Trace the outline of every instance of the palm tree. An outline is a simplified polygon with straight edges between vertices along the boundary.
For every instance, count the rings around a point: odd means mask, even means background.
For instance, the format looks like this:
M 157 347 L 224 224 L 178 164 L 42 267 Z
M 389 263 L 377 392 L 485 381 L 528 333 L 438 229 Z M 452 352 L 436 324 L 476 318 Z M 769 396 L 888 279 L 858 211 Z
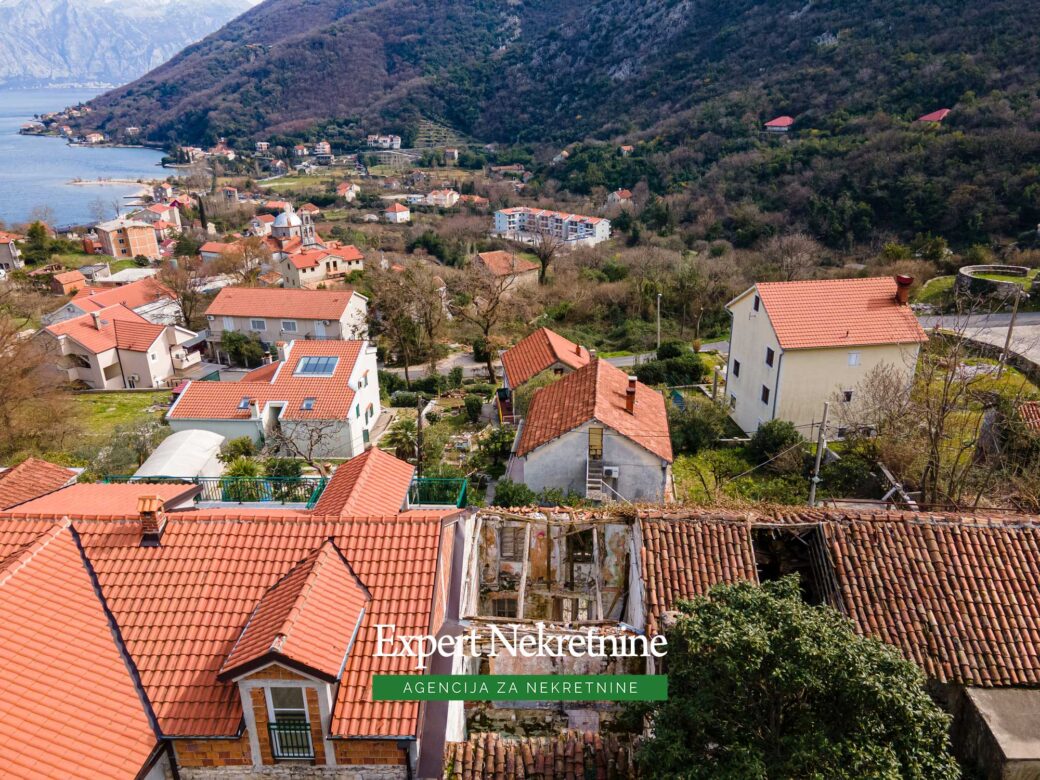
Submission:
M 397 418 L 381 439 L 387 445 L 394 448 L 395 456 L 403 460 L 417 459 L 418 431 L 416 419 L 408 417 Z

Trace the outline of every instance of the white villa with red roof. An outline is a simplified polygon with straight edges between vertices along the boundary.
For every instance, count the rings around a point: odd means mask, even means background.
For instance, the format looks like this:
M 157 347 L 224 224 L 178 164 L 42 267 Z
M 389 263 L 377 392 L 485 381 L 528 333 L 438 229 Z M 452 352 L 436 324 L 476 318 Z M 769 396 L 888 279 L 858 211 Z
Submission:
M 284 256 L 276 268 L 283 275 L 285 288 L 313 288 L 320 284 L 337 281 L 353 272 L 364 270 L 364 255 L 354 246 L 331 243 L 325 248 L 304 248 L 299 251 Z
M 889 365 L 904 374 L 908 389 L 913 379 L 918 353 L 927 337 L 907 303 L 912 277 L 879 278 L 823 280 L 756 284 L 726 305 L 733 317 L 726 382 L 731 416 L 745 432 L 754 432 L 762 423 L 779 418 L 795 424 L 803 435 L 811 439 L 814 425 L 819 423 L 825 401 L 851 402 L 859 386 L 874 367 Z
M 154 278 L 148 277 L 138 281 L 113 287 L 85 287 L 77 291 L 72 299 L 61 308 L 42 317 L 43 324 L 50 325 L 116 305 L 121 305 L 133 311 L 148 321 L 159 325 L 178 324 L 181 319 L 181 311 L 174 292 Z
M 242 437 L 263 441 L 278 428 L 286 438 L 298 442 L 303 451 L 308 451 L 308 440 L 318 443 L 310 449 L 316 457 L 351 458 L 362 453 L 369 442 L 369 432 L 381 412 L 375 347 L 366 341 L 293 341 L 280 349 L 281 360 L 250 372 L 239 382 L 192 381 L 184 388 L 167 414 L 167 420 L 174 431 L 197 429 L 207 430 L 231 439 Z
M 175 378 L 177 371 L 189 368 L 200 361 L 200 355 L 184 346 L 196 338 L 196 334 L 180 326 L 153 324 L 119 303 L 79 316 L 52 324 L 40 331 L 37 337 L 55 351 L 59 368 L 65 372 L 69 381 L 80 381 L 93 389 L 109 389 L 154 388 L 166 386 Z
M 283 289 L 278 287 L 256 288 L 224 287 L 206 310 L 208 325 L 208 342 L 211 353 L 217 355 L 224 332 L 241 332 L 254 335 L 267 344 L 296 339 L 317 340 L 365 339 L 368 334 L 368 301 L 364 296 L 350 289 L 326 290 Z
M 493 234 L 526 243 L 535 243 L 541 235 L 549 235 L 563 242 L 568 246 L 591 246 L 610 239 L 610 220 L 601 218 L 528 207 L 515 207 L 495 211 Z
M 661 394 L 603 360 L 593 358 L 589 363 L 534 393 L 529 412 L 520 425 L 507 473 L 511 480 L 524 483 L 533 490 L 560 489 L 596 501 L 660 502 L 670 497 L 672 452 L 665 401 Z

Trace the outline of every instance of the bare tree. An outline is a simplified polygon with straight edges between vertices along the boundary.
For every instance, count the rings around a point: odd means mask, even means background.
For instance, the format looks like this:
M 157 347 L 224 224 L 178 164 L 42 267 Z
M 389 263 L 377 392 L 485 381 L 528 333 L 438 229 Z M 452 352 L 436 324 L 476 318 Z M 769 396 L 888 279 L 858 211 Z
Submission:
M 327 465 L 321 459 L 334 457 L 343 433 L 343 421 L 334 419 L 308 419 L 304 420 L 283 420 L 269 435 L 267 440 L 273 449 L 302 459 L 324 477 L 329 475 Z
M 366 272 L 372 294 L 371 300 L 375 310 L 374 324 L 379 333 L 388 342 L 391 349 L 403 363 L 406 387 L 410 387 L 410 361 L 421 352 L 424 333 L 415 317 L 415 303 L 410 297 L 415 291 L 408 277 L 408 269 L 402 271 L 374 269 Z
M 822 253 L 822 247 L 810 236 L 803 232 L 774 236 L 767 241 L 763 249 L 764 257 L 767 263 L 776 268 L 782 281 L 791 281 L 808 277 L 817 266 Z
M 453 311 L 462 319 L 478 327 L 486 346 L 486 365 L 489 381 L 494 382 L 497 378 L 494 363 L 498 330 L 503 323 L 507 321 L 512 313 L 511 279 L 510 275 L 496 276 L 481 264 L 471 263 L 465 272 L 454 277 L 457 287 Z
M 183 323 L 186 327 L 197 329 L 203 327 L 202 308 L 206 297 L 202 291 L 205 279 L 213 274 L 213 268 L 199 257 L 186 256 L 178 258 L 163 265 L 158 276 L 160 282 L 174 293 L 178 302 Z
M 564 245 L 563 239 L 548 231 L 539 231 L 535 236 L 535 240 L 532 249 L 540 264 L 539 277 L 539 284 L 546 284 L 550 266 Z
M 272 254 L 270 248 L 261 237 L 254 236 L 238 240 L 233 248 L 223 252 L 220 258 L 214 263 L 214 272 L 221 274 L 225 274 L 234 278 L 237 285 L 251 286 L 255 285 L 263 267 L 271 262 Z

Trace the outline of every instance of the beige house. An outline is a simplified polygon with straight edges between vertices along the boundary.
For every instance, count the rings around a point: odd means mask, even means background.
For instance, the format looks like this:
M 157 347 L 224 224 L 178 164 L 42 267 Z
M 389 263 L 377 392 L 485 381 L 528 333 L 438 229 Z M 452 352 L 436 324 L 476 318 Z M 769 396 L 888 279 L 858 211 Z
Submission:
M 110 390 L 169 386 L 176 379 L 176 372 L 201 362 L 200 352 L 188 350 L 184 345 L 197 336 L 191 330 L 175 325 L 152 324 L 120 303 L 100 310 L 50 325 L 39 332 L 38 338 L 50 340 L 59 366 L 66 374 L 69 381 L 81 381 L 93 389 Z
M 894 278 L 840 279 L 756 284 L 726 305 L 733 318 L 726 385 L 731 417 L 745 432 L 752 433 L 763 423 L 777 418 L 792 422 L 807 439 L 815 435 L 814 427 L 821 420 L 824 401 L 852 402 L 861 383 L 876 366 L 889 365 L 905 374 L 908 389 L 913 378 L 920 345 L 928 340 L 907 303 L 912 278 L 902 276 Z
M 142 221 L 120 218 L 99 224 L 95 228 L 104 253 L 117 258 L 130 258 L 142 256 L 152 260 L 157 260 L 161 258 L 153 225 Z
M 284 256 L 277 265 L 277 269 L 284 279 L 284 287 L 289 288 L 312 288 L 319 284 L 330 284 L 340 281 L 352 272 L 364 270 L 364 255 L 353 245 L 340 246 L 331 244 L 326 248 L 305 248 Z
M 211 354 L 218 356 L 223 333 L 238 332 L 253 335 L 266 344 L 296 340 L 346 340 L 367 338 L 367 298 L 350 289 L 326 290 L 287 289 L 275 287 L 260 288 L 225 287 L 221 290 L 206 311 L 208 323 L 208 342 Z

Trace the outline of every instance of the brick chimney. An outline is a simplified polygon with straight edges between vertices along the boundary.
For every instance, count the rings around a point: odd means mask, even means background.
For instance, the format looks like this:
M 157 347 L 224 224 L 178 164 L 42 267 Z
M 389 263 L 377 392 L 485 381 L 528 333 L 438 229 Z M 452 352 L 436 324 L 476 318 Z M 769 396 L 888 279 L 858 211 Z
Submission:
M 894 276 L 897 285 L 897 289 L 895 299 L 898 304 L 902 306 L 908 305 L 910 288 L 914 280 L 912 276 L 902 274 Z
M 164 503 L 161 497 L 153 495 L 143 495 L 138 498 L 137 509 L 141 522 L 142 532 L 140 546 L 145 547 L 159 547 L 167 519 L 163 507 Z
M 581 346 L 576 344 L 575 347 L 575 353 L 577 356 L 581 356 L 582 352 L 581 351 Z
M 634 414 L 634 408 L 636 393 L 636 387 L 637 377 L 633 375 L 629 375 L 626 393 L 625 407 L 628 414 Z

